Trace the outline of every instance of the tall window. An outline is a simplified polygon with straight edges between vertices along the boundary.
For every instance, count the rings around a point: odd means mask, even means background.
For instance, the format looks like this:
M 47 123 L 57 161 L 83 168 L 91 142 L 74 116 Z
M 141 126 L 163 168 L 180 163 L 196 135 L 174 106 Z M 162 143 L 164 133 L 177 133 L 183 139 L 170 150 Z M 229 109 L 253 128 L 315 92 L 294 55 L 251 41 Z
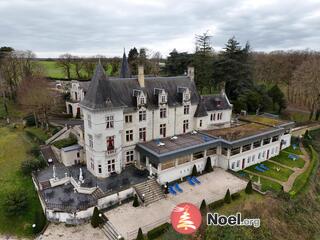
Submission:
M 145 121 L 146 119 L 146 110 L 140 110 L 139 113 L 139 119 L 140 123 L 141 121 Z
M 91 168 L 93 171 L 94 169 L 94 161 L 92 157 L 90 158 Z
M 145 98 L 144 97 L 140 97 L 140 104 L 143 105 L 145 104 Z
M 125 123 L 132 123 L 132 115 L 125 115 Z
M 114 126 L 114 117 L 112 116 L 106 116 L 106 127 L 107 129 L 115 127 Z
M 88 140 L 89 143 L 89 147 L 92 148 L 93 148 L 93 136 L 90 134 L 88 134 L 88 138 L 89 142 Z
M 134 160 L 134 152 L 132 149 L 131 151 L 127 151 L 126 154 L 126 163 L 132 163 Z
M 98 166 L 98 171 L 101 175 L 102 171 L 102 167 L 100 163 Z
M 92 127 L 91 117 L 92 116 L 88 114 L 87 117 L 87 121 L 89 129 L 90 128 Z
M 211 113 L 210 119 L 211 121 L 215 121 L 216 114 L 214 112 L 212 115 Z
M 199 127 L 202 127 L 202 120 L 200 120 L 199 123 Z
M 160 108 L 160 118 L 166 118 L 166 108 Z
M 139 140 L 142 141 L 146 141 L 146 128 L 139 128 Z
M 133 141 L 133 130 L 127 130 L 126 133 L 126 141 L 128 142 Z
M 113 150 L 114 150 L 114 136 L 110 136 L 108 137 L 107 138 L 107 149 L 108 151 Z
M 166 95 L 162 94 L 164 95 L 161 95 L 161 103 L 166 103 L 167 99 Z
M 166 124 L 160 124 L 160 135 L 163 135 L 161 136 L 166 137 Z
M 107 165 L 108 172 L 110 173 L 115 171 L 115 161 L 113 158 L 112 160 L 108 160 Z
M 183 123 L 183 133 L 185 133 L 189 128 L 189 121 L 188 120 L 184 120 Z
M 189 114 L 190 106 L 188 105 L 184 105 L 184 113 L 185 115 Z

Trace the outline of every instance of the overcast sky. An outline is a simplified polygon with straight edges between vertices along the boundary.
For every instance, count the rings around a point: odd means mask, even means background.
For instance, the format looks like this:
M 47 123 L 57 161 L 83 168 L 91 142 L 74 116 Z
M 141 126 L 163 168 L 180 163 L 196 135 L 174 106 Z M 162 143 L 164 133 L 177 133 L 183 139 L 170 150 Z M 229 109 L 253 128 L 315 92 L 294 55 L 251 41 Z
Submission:
M 212 43 L 216 51 L 222 48 L 229 37 L 235 36 L 244 45 L 247 39 L 254 50 L 262 50 L 267 51 L 279 49 L 304 49 L 308 48 L 320 50 L 320 0 L 314 0 L 193 0 L 53 0 L 0 0 L 0 46 L 10 46 L 16 49 L 34 51 L 38 57 L 55 57 L 66 52 L 83 56 L 101 54 L 109 56 L 121 56 L 124 47 L 129 50 L 132 46 L 145 47 L 153 51 L 160 51 L 164 57 L 174 48 L 180 51 L 194 51 L 194 35 L 208 31 L 213 36 Z

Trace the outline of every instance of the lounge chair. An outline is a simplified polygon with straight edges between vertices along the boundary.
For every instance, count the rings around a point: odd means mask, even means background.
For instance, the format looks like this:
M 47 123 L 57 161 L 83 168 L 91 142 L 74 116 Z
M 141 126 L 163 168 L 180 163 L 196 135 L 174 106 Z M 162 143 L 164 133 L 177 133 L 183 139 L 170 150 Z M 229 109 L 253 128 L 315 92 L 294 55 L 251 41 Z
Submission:
M 190 185 L 195 186 L 195 184 L 192 180 L 190 176 L 186 177 L 187 180 Z
M 258 171 L 263 173 L 264 172 L 266 171 L 258 166 L 257 166 L 254 168 Z
M 177 182 L 176 184 L 175 182 L 174 188 L 175 186 L 175 188 L 178 192 L 182 193 L 183 191 Z
M 192 178 L 193 182 L 198 183 L 196 184 L 201 184 L 201 183 L 194 175 Z
M 294 161 L 298 159 L 299 157 L 297 155 L 293 154 L 290 154 L 289 153 L 288 158 Z
M 260 164 L 259 167 L 265 170 L 269 170 L 269 167 L 265 166 L 264 164 Z
M 169 193 L 173 194 L 174 195 L 178 194 L 177 193 L 174 189 L 173 186 L 169 186 L 168 189 Z

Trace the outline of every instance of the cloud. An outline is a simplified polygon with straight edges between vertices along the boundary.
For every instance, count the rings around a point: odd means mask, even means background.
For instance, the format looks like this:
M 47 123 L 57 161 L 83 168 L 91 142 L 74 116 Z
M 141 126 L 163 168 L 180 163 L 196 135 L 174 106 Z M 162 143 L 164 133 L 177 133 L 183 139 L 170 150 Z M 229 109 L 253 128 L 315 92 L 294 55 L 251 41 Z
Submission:
M 121 55 L 123 48 L 140 47 L 146 47 L 154 51 L 160 51 L 165 57 L 174 47 L 179 51 L 194 51 L 194 36 L 209 30 L 213 36 L 212 43 L 216 49 L 221 49 L 230 37 L 235 36 L 243 45 L 248 40 L 254 50 L 297 49 L 311 48 L 319 50 L 320 33 L 320 2 L 308 0 L 302 1 L 285 0 L 281 1 L 269 0 L 246 0 L 242 1 L 228 0 L 188 0 L 184 1 L 174 0 L 89 0 L 0 0 L 0 45 L 8 45 L 18 49 L 31 49 L 40 57 L 55 56 L 67 52 L 80 55 L 87 55 L 104 54 L 108 56 Z

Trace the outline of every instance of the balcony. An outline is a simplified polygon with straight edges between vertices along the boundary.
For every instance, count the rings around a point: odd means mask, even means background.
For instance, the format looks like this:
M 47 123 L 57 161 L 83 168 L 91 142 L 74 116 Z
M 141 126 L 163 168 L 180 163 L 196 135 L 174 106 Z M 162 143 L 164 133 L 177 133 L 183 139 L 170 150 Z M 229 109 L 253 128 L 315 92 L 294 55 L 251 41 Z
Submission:
M 110 156 L 115 155 L 118 151 L 118 149 L 114 148 L 115 149 L 108 150 L 104 153 L 106 153 L 106 156 Z

